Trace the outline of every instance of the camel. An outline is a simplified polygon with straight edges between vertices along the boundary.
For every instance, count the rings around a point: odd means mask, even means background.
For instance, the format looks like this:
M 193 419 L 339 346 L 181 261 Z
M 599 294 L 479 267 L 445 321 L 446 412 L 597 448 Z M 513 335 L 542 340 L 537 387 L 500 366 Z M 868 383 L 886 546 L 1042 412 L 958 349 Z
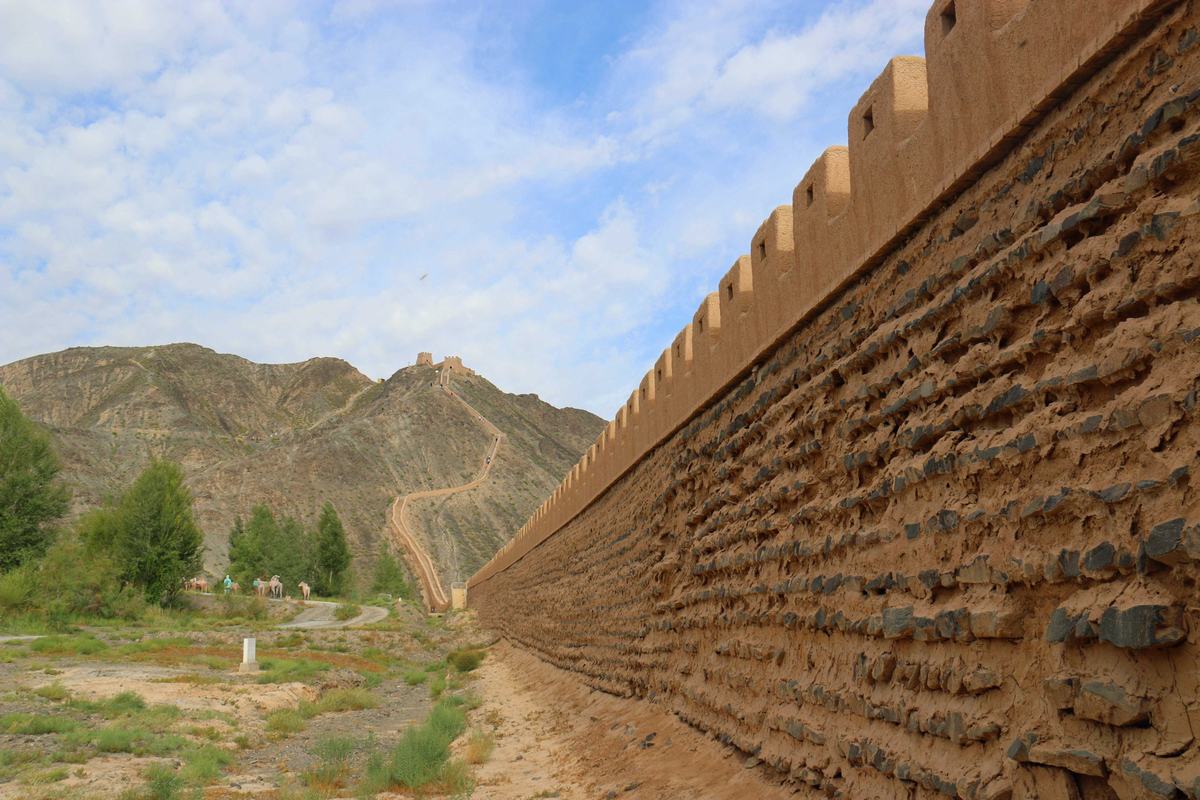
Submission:
M 305 601 L 309 601 L 311 589 L 308 583 L 302 581 L 298 585 L 302 595 L 302 599 Z
M 194 578 L 188 581 L 188 589 L 203 593 L 208 593 L 208 582 L 206 578 L 202 577 Z
M 255 578 L 253 587 L 255 595 L 259 597 L 265 597 L 266 595 L 268 586 L 266 581 L 260 578 Z
M 283 595 L 283 585 L 278 575 L 273 575 L 268 584 L 268 588 L 272 597 L 278 599 L 282 599 Z
M 230 588 L 232 593 L 240 593 L 240 584 L 237 582 L 233 582 Z

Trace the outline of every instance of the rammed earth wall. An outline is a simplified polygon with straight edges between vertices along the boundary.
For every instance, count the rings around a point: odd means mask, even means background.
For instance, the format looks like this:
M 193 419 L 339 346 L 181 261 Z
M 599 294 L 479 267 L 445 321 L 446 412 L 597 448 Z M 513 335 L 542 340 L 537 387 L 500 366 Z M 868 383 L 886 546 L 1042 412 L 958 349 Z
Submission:
M 912 101 L 916 60 L 894 62 L 851 114 L 849 151 L 830 150 L 798 186 L 792 208 L 776 211 L 680 339 L 680 361 L 668 349 L 609 431 L 517 538 L 470 582 L 470 601 L 484 621 L 519 645 L 610 693 L 644 697 L 745 752 L 807 796 L 862 798 L 1200 798 L 1200 424 L 1200 2 L 959 1 L 930 11 L 927 113 Z M 936 112 L 943 86 L 958 86 L 957 102 L 988 80 L 994 97 L 1031 110 L 1014 127 L 952 135 Z M 863 157 L 882 177 L 875 186 L 854 162 L 876 133 L 889 153 L 926 153 L 887 167 L 878 152 Z M 1057 82 L 1003 66 L 1035 45 Z M 957 30 L 956 69 L 984 74 L 946 83 L 934 67 Z M 967 37 L 986 35 L 1007 44 L 990 50 Z

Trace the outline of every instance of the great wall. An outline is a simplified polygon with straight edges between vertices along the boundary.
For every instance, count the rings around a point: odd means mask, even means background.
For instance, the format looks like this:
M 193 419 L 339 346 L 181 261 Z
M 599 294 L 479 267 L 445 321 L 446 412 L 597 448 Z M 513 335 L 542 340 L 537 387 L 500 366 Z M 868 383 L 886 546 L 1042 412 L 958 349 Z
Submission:
M 448 593 L 441 581 L 434 563 L 406 520 L 406 513 L 409 502 L 445 497 L 472 489 L 482 484 L 488 477 L 504 436 L 503 432 L 450 388 L 452 374 L 476 375 L 475 371 L 466 367 L 459 356 L 448 356 L 440 362 L 434 363 L 431 352 L 420 352 L 415 365 L 431 367 L 437 370 L 436 384 L 440 390 L 463 406 L 470 415 L 491 437 L 491 446 L 485 455 L 475 478 L 461 485 L 414 492 L 396 497 L 389 511 L 388 524 L 392 537 L 399 546 L 417 582 L 424 604 L 432 612 L 442 612 L 452 608 L 461 609 L 466 607 L 465 586 L 455 584 Z
M 738 751 L 800 796 L 860 798 L 1200 798 L 1200 629 L 1197 393 L 1200 377 L 1200 4 L 1193 0 L 937 0 L 927 15 L 924 58 L 894 58 L 849 113 L 848 146 L 828 149 L 750 240 L 750 246 L 650 370 L 601 437 L 511 541 L 469 581 L 470 603 L 483 622 L 518 646 L 602 691 L 659 706 Z

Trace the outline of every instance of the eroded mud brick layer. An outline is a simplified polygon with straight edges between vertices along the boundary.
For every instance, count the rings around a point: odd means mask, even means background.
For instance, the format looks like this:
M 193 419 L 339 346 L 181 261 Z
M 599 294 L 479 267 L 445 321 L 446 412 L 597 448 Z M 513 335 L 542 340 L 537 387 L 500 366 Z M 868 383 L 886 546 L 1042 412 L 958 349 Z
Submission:
M 696 352 L 717 325 L 729 327 L 757 263 L 807 222 L 808 184 L 760 230 L 764 247 L 730 270 L 730 299 L 706 302 L 582 463 L 509 548 L 471 582 L 470 601 L 489 627 L 601 690 L 654 702 L 748 755 L 803 796 L 861 798 L 1200 798 L 1200 423 L 1200 3 L 1139 3 L 1134 28 L 1118 12 L 1130 4 L 1096 0 L 1090 11 L 1115 18 L 1089 74 L 1036 104 L 1037 115 L 988 143 L 992 156 L 964 180 L 944 182 L 942 202 L 892 230 L 867 232 L 861 242 L 889 242 L 882 252 L 849 252 L 867 267 L 827 279 L 796 233 L 796 269 L 816 294 L 781 335 L 757 317 L 762 351 L 744 345 L 719 368 Z M 1054 0 L 959 2 L 934 7 L 931 23 L 953 27 L 971 9 L 991 9 L 1003 22 Z M 850 164 L 845 196 L 831 178 L 812 194 L 830 220 L 871 184 Z M 855 130 L 865 118 L 856 107 L 850 135 L 914 136 L 919 122 L 873 110 L 875 130 Z M 712 396 L 686 389 L 681 370 L 728 370 Z M 620 450 L 630 461 L 602 476 L 603 458 Z M 836 151 L 818 163 L 828 173 L 843 169 Z M 760 308 L 789 298 L 759 291 Z M 887 81 L 913 66 L 893 63 Z M 584 500 L 563 511 L 572 490 Z M 895 180 L 878 191 L 904 194 Z

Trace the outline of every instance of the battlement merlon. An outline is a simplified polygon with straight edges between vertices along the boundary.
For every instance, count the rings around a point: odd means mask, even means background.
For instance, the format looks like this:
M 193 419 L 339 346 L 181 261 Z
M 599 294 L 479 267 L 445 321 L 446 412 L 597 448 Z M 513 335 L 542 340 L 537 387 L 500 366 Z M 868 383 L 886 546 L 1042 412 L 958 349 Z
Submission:
M 1107 62 L 1114 50 L 1173 3 L 1166 0 L 934 0 L 925 19 L 925 58 L 904 55 L 891 60 L 850 111 L 847 122 L 848 144 L 827 148 L 794 188 L 791 206 L 776 207 L 752 238 L 749 259 L 739 258 L 671 344 L 669 390 L 642 409 L 638 390 L 619 411 L 594 477 L 567 493 L 562 485 L 550 498 L 545 519 L 517 541 L 507 558 L 487 564 L 469 581 L 476 586 L 535 545 L 595 499 L 648 452 L 690 418 L 789 331 L 808 319 L 942 204 L 973 183 L 980 173 L 1010 150 L 1043 115 Z

